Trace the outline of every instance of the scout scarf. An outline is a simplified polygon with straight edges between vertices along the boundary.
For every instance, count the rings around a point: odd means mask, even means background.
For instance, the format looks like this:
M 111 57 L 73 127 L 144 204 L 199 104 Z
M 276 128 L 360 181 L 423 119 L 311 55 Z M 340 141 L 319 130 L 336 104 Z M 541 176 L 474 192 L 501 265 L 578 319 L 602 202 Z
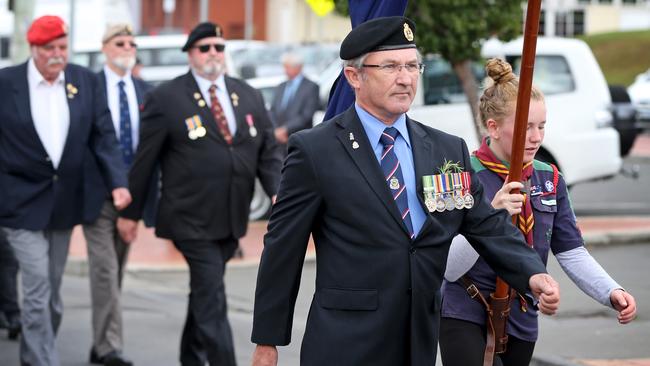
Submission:
M 509 166 L 505 165 L 502 161 L 497 158 L 489 147 L 489 140 L 485 136 L 480 147 L 474 154 L 482 164 L 484 166 L 491 171 L 496 173 L 502 180 L 506 181 L 509 171 Z M 534 220 L 532 208 L 527 192 L 522 192 L 524 199 L 524 204 L 521 212 L 517 218 L 517 226 L 524 235 L 529 246 L 533 247 L 533 230 Z M 522 178 L 522 183 L 529 180 L 533 172 L 532 161 L 523 165 L 521 180 Z

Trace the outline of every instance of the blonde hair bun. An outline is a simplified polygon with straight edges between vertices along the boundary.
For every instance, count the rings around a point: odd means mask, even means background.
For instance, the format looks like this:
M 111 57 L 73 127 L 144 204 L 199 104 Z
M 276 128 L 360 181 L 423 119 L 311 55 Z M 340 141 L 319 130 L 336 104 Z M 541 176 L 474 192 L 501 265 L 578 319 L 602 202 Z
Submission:
M 504 60 L 495 58 L 489 60 L 486 64 L 485 68 L 488 75 L 494 82 L 496 84 L 506 83 L 516 78 L 516 75 L 512 72 L 512 68 L 510 64 Z

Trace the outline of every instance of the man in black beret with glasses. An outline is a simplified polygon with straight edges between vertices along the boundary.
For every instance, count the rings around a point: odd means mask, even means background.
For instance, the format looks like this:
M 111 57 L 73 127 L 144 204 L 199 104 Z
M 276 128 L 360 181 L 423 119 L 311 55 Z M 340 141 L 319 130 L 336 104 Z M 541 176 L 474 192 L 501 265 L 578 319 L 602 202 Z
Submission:
M 466 145 L 462 139 L 431 128 L 409 118 L 406 114 L 416 94 L 418 79 L 423 69 L 414 38 L 415 26 L 410 19 L 396 16 L 373 19 L 354 28 L 341 44 L 340 55 L 344 62 L 344 74 L 355 93 L 355 104 L 346 111 L 314 128 L 290 135 L 281 183 L 265 237 L 256 290 L 252 339 L 257 345 L 253 358 L 253 366 L 275 365 L 279 362 L 276 346 L 288 344 L 291 339 L 293 315 L 307 243 L 312 235 L 316 250 L 316 288 L 308 317 L 301 349 L 301 365 L 319 366 L 344 365 L 435 365 L 441 300 L 440 290 L 451 240 L 459 233 L 472 237 L 475 247 L 501 277 L 522 293 L 529 289 L 538 298 L 540 311 L 551 314 L 557 309 L 559 294 L 556 283 L 546 272 L 537 252 L 528 247 L 504 210 L 495 211 L 483 196 L 483 190 L 473 174 Z M 426 182 L 453 179 L 455 185 L 433 186 Z M 434 191 L 442 206 L 431 206 Z
M 238 240 L 246 233 L 250 203 L 257 177 L 269 196 L 274 196 L 279 185 L 280 153 L 261 94 L 243 81 L 225 75 L 224 50 L 226 46 L 221 27 L 211 22 L 203 22 L 192 30 L 183 49 L 188 55 L 191 71 L 153 89 L 146 98 L 141 116 L 140 141 L 129 176 L 129 185 L 133 191 L 134 201 L 122 214 L 117 226 L 126 242 L 135 240 L 136 223 L 142 216 L 149 180 L 158 161 L 161 168 L 161 194 L 156 221 L 156 236 L 170 239 L 186 259 L 190 270 L 190 291 L 186 322 L 181 340 L 180 361 L 182 365 L 236 365 L 231 329 L 227 319 L 227 309 L 223 278 L 226 264 L 238 246 Z

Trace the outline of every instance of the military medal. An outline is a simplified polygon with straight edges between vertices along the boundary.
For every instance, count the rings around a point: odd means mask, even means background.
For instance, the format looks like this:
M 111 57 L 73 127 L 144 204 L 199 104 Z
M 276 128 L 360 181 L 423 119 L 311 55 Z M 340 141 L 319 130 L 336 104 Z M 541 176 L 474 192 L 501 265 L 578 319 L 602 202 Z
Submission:
M 390 189 L 395 190 L 399 189 L 400 187 L 399 181 L 396 176 L 392 176 L 389 181 L 389 185 Z
M 185 123 L 188 130 L 188 136 L 191 140 L 195 140 L 204 137 L 207 133 L 207 131 L 203 125 L 199 115 L 195 115 L 191 117 L 186 119 Z
M 252 137 L 256 137 L 258 133 L 258 132 L 254 125 L 253 118 L 251 114 L 247 114 L 246 116 L 246 120 L 249 127 L 249 133 L 251 136 Z M 233 93 L 233 97 L 237 95 Z
M 433 176 L 423 176 L 423 188 L 424 192 L 425 202 L 424 202 L 426 207 L 429 212 L 433 212 L 436 210 L 436 206 L 434 198 L 434 193 L 435 189 L 433 183 Z
M 471 193 L 471 177 L 469 172 L 462 172 L 461 175 L 464 193 L 463 199 L 464 203 L 464 208 L 469 209 L 473 207 L 474 203 L 474 199 Z
M 434 190 L 435 194 L 434 196 L 435 210 L 438 212 L 443 212 L 445 209 L 445 202 L 443 198 L 443 192 L 444 192 L 442 176 L 439 174 L 431 176 L 434 184 Z

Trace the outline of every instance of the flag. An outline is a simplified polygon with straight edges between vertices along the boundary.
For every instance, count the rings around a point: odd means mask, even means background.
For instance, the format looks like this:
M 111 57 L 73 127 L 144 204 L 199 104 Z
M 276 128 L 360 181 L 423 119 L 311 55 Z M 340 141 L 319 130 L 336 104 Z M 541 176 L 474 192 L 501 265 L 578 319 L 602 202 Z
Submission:
M 358 25 L 368 20 L 380 17 L 391 16 L 403 16 L 407 5 L 407 0 L 349 0 L 349 9 L 352 27 L 354 28 Z M 354 103 L 354 93 L 341 71 L 330 92 L 327 110 L 324 119 L 327 120 L 348 109 Z

